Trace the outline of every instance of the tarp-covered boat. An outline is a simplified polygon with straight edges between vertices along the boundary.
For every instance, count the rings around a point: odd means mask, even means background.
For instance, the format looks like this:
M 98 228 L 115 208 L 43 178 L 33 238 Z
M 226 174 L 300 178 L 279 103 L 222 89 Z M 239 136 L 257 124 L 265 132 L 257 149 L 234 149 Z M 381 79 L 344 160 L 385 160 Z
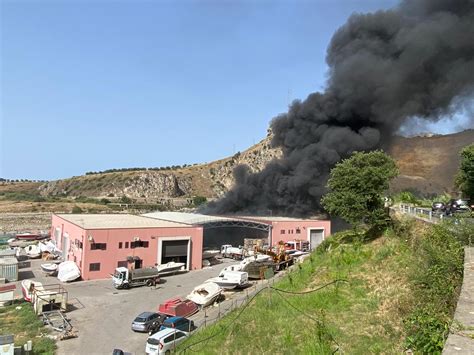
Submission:
M 158 312 L 171 316 L 189 317 L 190 316 L 198 311 L 198 306 L 193 302 L 189 300 L 183 300 L 180 298 L 173 298 L 167 300 L 163 303 L 158 306 Z
M 81 275 L 80 271 L 77 265 L 72 261 L 67 261 L 60 263 L 58 266 L 58 274 L 57 278 L 62 282 L 68 282 L 73 281 L 79 278 Z

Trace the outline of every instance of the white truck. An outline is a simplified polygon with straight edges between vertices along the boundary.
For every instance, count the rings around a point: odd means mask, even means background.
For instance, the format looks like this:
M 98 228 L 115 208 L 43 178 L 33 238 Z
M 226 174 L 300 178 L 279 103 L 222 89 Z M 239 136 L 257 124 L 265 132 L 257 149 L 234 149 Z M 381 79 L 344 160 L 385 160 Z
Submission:
M 154 286 L 160 281 L 159 270 L 155 267 L 151 267 L 139 269 L 128 269 L 124 267 L 119 267 L 115 269 L 115 273 L 112 275 L 112 279 L 114 287 L 118 289 L 122 288 L 127 289 L 131 287 L 145 285 L 150 286 Z
M 233 245 L 222 245 L 221 248 L 220 252 L 223 257 L 231 258 L 233 259 L 240 260 L 247 256 L 245 250 L 242 246 L 236 247 L 231 246 Z

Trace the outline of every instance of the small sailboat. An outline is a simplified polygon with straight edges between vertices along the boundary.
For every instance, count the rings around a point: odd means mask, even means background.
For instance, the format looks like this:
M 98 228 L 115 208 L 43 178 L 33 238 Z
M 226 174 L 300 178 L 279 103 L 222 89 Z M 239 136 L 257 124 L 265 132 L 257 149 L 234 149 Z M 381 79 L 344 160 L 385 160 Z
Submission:
M 80 269 L 78 267 L 75 262 L 71 261 L 67 261 L 60 263 L 58 266 L 58 274 L 57 278 L 62 282 L 68 282 L 73 281 L 79 278 L 81 275 Z
M 41 255 L 41 251 L 38 245 L 33 244 L 31 245 L 27 245 L 29 246 L 25 247 L 25 251 L 29 258 L 31 259 L 35 259 L 40 257 Z
M 169 263 L 159 265 L 156 267 L 160 275 L 161 274 L 165 274 L 183 270 L 185 266 L 185 263 L 173 262 L 167 262 Z
M 213 303 L 222 293 L 222 289 L 216 284 L 212 282 L 206 282 L 194 288 L 192 292 L 185 298 L 192 301 L 201 307 L 205 307 Z
M 41 268 L 44 273 L 48 275 L 53 275 L 58 272 L 58 264 L 54 263 L 44 263 L 46 264 L 41 264 Z
M 42 282 L 34 281 L 28 279 L 21 281 L 21 285 L 23 297 L 25 301 L 30 302 L 31 302 L 34 290 L 43 290 Z

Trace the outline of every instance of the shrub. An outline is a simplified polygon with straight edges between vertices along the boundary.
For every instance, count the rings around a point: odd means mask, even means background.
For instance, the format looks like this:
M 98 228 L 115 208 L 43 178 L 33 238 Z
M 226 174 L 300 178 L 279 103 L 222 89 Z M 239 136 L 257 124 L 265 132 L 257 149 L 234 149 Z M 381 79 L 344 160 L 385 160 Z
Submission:
M 83 210 L 78 206 L 74 206 L 72 209 L 72 213 L 77 214 L 83 213 Z

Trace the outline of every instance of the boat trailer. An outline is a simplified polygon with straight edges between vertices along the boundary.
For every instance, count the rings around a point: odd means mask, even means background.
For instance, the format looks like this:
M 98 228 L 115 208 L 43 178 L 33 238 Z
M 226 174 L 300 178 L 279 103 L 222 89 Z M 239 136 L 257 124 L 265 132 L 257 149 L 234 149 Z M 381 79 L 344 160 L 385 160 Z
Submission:
M 63 340 L 71 338 L 77 338 L 77 333 L 73 329 L 72 325 L 61 310 L 55 310 L 42 313 L 42 318 L 43 324 L 51 326 L 54 330 L 63 333 L 59 337 L 60 340 Z

